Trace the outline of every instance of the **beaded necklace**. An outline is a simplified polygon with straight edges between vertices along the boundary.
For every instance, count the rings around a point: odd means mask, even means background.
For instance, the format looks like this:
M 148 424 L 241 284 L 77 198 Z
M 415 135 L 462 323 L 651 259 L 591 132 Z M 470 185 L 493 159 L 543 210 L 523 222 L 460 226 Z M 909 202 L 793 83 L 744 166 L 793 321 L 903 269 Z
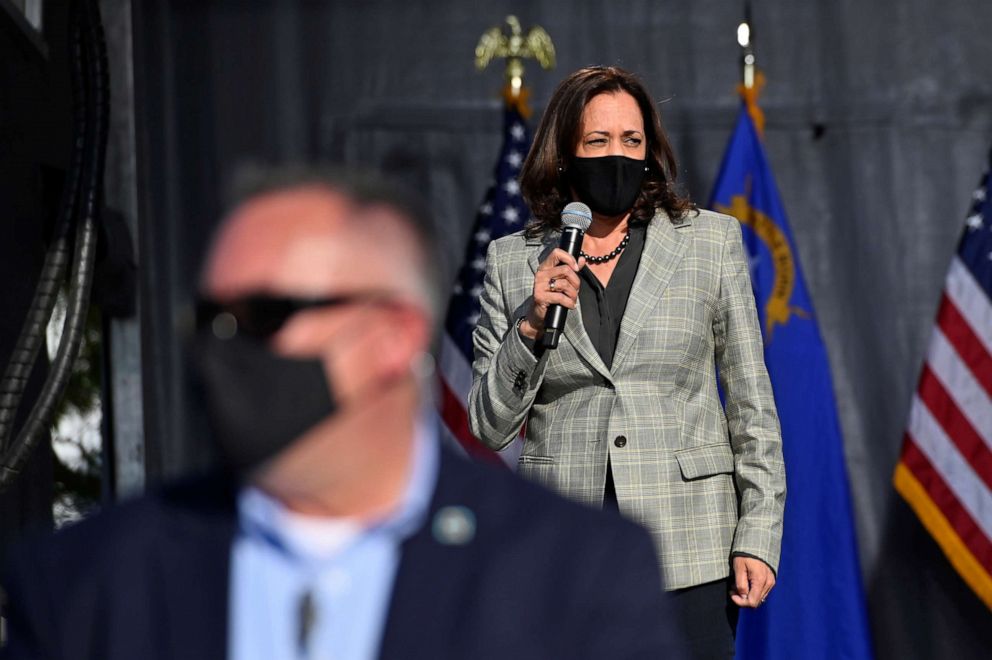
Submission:
M 629 242 L 630 234 L 629 229 L 624 237 L 614 250 L 605 255 L 599 256 L 593 256 L 589 255 L 583 251 L 580 251 L 580 256 L 585 258 L 588 263 L 593 264 L 601 264 L 609 261 L 617 257 L 624 249 Z

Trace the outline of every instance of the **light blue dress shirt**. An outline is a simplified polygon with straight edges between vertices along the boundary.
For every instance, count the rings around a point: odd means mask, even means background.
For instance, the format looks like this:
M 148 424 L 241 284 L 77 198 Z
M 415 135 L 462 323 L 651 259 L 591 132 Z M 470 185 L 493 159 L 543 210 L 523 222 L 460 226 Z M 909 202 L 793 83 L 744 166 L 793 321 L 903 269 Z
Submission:
M 246 488 L 238 496 L 239 529 L 232 548 L 228 638 L 230 660 L 370 660 L 377 657 L 400 555 L 400 544 L 424 524 L 436 484 L 439 460 L 438 440 L 428 424 L 420 423 L 415 434 L 412 471 L 402 500 L 395 510 L 382 519 L 361 525 L 345 520 L 308 519 L 286 510 L 280 503 L 255 488 Z M 305 593 L 313 606 L 304 608 Z M 304 625 L 303 617 L 309 617 L 310 625 Z

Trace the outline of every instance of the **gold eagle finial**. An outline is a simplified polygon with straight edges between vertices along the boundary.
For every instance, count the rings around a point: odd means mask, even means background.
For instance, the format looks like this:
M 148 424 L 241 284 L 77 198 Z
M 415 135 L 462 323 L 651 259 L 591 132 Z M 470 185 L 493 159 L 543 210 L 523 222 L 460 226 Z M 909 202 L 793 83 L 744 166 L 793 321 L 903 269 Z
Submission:
M 539 26 L 534 26 L 524 35 L 519 21 L 515 15 L 509 15 L 505 22 L 509 27 L 509 34 L 504 33 L 500 26 L 493 27 L 482 34 L 475 51 L 475 65 L 480 71 L 486 68 L 494 58 L 506 58 L 506 75 L 508 87 L 508 96 L 514 99 L 519 98 L 522 87 L 522 81 L 524 70 L 523 59 L 535 58 L 545 70 L 555 67 L 555 50 L 549 34 Z

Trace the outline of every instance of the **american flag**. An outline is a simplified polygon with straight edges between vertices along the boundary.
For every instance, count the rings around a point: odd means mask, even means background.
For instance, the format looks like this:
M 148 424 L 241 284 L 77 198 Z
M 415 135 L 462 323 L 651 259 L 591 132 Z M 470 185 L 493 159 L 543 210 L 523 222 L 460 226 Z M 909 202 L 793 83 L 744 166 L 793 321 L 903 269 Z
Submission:
M 980 598 L 992 610 L 992 194 L 988 169 L 974 195 L 964 232 L 950 266 L 918 388 L 913 399 L 901 458 L 894 475 L 895 486 L 942 548 L 951 563 Z
M 511 463 L 515 461 L 513 446 L 497 454 L 483 445 L 468 429 L 467 400 L 472 381 L 471 365 L 473 358 L 472 334 L 480 315 L 480 298 L 483 288 L 487 249 L 491 241 L 522 229 L 529 216 L 529 211 L 521 195 L 517 178 L 530 146 L 530 133 L 518 108 L 507 105 L 504 115 L 504 135 L 499 157 L 494 170 L 494 181 L 477 213 L 468 245 L 450 300 L 439 355 L 440 394 L 439 403 L 444 431 L 455 444 L 474 457 Z

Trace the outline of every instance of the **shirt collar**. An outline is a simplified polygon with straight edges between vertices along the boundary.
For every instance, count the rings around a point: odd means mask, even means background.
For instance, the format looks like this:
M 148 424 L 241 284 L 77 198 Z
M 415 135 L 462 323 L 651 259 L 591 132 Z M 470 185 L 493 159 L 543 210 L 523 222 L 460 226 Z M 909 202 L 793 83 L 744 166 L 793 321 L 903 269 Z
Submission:
M 255 538 L 288 553 L 316 559 L 333 556 L 357 537 L 374 534 L 390 535 L 398 543 L 415 533 L 422 525 L 427 516 L 436 485 L 440 459 L 440 449 L 435 425 L 424 415 L 415 423 L 411 466 L 407 483 L 400 501 L 392 510 L 382 516 L 369 520 L 358 520 L 350 518 L 322 518 L 297 514 L 290 511 L 279 501 L 256 487 L 246 486 L 239 492 L 237 504 L 240 533 L 250 538 Z

